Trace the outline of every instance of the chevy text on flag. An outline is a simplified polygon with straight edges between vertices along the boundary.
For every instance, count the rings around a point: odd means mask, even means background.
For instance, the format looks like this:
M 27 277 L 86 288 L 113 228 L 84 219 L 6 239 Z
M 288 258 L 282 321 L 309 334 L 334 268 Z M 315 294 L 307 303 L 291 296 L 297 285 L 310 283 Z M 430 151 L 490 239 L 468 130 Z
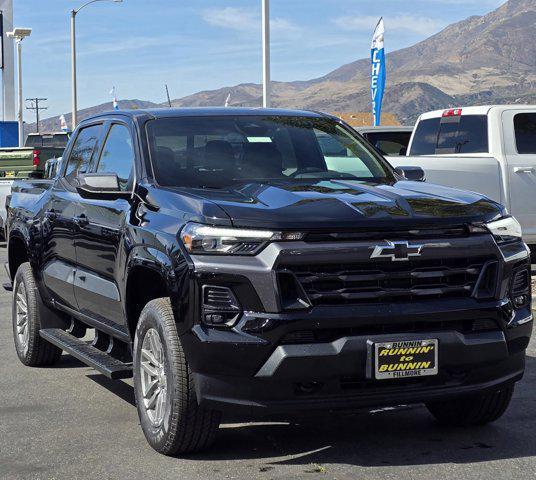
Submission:
M 374 123 L 374 127 L 380 125 L 382 102 L 385 88 L 386 76 L 385 60 L 384 41 L 384 35 L 385 31 L 383 18 L 381 18 L 378 23 L 374 32 L 371 48 L 371 84 L 372 106 L 372 111 Z

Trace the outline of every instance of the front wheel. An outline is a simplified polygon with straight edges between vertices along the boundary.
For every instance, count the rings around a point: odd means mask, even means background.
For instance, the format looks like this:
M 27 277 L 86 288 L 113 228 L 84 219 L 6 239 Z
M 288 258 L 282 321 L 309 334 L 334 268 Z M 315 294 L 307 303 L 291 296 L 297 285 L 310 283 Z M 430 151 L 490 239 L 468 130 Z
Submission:
M 220 412 L 204 409 L 198 406 L 192 373 L 189 368 L 176 328 L 174 315 L 168 298 L 160 298 L 149 302 L 142 311 L 136 330 L 133 361 L 134 381 L 137 408 L 141 426 L 148 442 L 157 451 L 166 455 L 171 455 L 197 452 L 208 448 L 213 442 L 219 427 Z
M 463 426 L 482 425 L 493 422 L 498 419 L 504 414 L 510 403 L 514 390 L 514 384 L 504 386 L 499 389 L 471 396 L 459 398 L 447 401 L 428 403 L 426 405 L 431 414 L 442 424 L 448 426 Z
M 15 274 L 13 289 L 12 314 L 12 320 L 14 341 L 17 354 L 21 362 L 26 366 L 39 367 L 53 365 L 60 359 L 62 353 L 60 349 L 41 338 L 39 332 L 41 328 L 39 305 L 39 293 L 30 263 L 22 263 Z

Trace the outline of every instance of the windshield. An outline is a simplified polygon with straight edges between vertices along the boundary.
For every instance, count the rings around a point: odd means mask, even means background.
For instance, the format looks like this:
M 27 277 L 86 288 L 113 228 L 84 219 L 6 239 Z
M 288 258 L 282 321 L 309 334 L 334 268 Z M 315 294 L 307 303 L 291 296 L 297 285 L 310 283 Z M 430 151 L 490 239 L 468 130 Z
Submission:
M 327 118 L 288 116 L 228 116 L 218 117 L 201 117 L 162 118 L 148 122 L 147 129 L 150 152 L 155 177 L 159 185 L 222 188 L 238 183 L 253 182 L 301 181 L 305 179 L 350 179 L 380 183 L 392 178 L 391 173 L 378 156 L 336 122 Z

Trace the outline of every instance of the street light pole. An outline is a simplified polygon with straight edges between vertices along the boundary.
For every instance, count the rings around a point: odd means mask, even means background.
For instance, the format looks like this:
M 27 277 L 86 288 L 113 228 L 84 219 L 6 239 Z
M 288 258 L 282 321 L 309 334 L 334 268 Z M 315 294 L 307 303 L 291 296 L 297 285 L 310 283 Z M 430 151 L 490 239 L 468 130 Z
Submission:
M 28 28 L 14 28 L 14 30 L 6 33 L 7 37 L 15 39 L 17 44 L 18 75 L 18 139 L 19 147 L 22 147 L 24 142 L 23 104 L 23 94 L 22 71 L 22 40 L 31 35 L 32 29 Z
M 23 111 L 23 94 L 22 71 L 22 38 L 17 39 L 17 50 L 18 72 L 18 141 L 19 147 L 22 147 L 24 143 L 24 134 Z
M 76 16 L 77 12 L 74 8 L 71 12 L 71 50 L 72 72 L 72 128 L 73 132 L 77 124 L 77 86 L 76 45 Z
M 270 13 L 269 0 L 262 0 L 262 25 L 263 47 L 263 107 L 268 109 L 271 105 L 271 85 L 270 62 Z
M 72 130 L 74 130 L 77 124 L 77 76 L 76 53 L 76 16 L 80 10 L 93 3 L 105 1 L 117 3 L 120 3 L 124 0 L 90 0 L 78 8 L 71 11 L 71 52 L 72 74 L 71 83 L 72 81 Z

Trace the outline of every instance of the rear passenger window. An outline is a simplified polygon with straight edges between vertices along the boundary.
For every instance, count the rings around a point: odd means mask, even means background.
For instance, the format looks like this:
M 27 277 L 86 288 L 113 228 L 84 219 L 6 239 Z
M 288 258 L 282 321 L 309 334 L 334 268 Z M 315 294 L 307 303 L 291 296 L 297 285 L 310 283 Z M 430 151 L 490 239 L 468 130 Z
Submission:
M 65 173 L 66 178 L 70 183 L 78 174 L 88 172 L 97 141 L 101 133 L 102 125 L 99 124 L 84 128 L 80 130 L 71 151 Z
M 515 115 L 514 120 L 514 126 L 517 149 L 518 154 L 536 154 L 536 113 L 524 113 Z

